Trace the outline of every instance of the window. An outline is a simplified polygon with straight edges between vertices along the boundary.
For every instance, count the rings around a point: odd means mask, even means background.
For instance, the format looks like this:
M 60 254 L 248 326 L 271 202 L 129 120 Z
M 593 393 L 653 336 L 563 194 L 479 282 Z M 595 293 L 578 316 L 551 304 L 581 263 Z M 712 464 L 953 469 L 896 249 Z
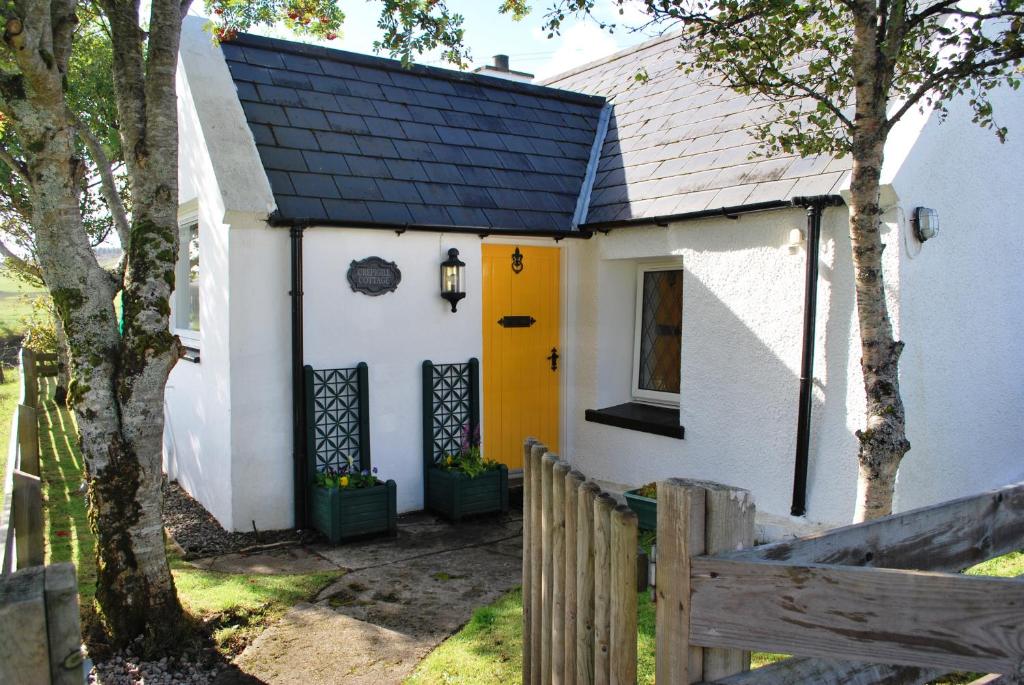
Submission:
M 657 265 L 643 264 L 638 269 L 633 374 L 633 396 L 635 400 L 657 404 L 678 405 L 680 388 L 681 361 L 682 290 L 683 272 L 678 263 Z
M 176 271 L 175 299 L 175 329 L 180 336 L 197 341 L 200 328 L 199 256 L 199 227 L 197 221 L 190 221 L 180 226 L 179 245 L 179 252 Z

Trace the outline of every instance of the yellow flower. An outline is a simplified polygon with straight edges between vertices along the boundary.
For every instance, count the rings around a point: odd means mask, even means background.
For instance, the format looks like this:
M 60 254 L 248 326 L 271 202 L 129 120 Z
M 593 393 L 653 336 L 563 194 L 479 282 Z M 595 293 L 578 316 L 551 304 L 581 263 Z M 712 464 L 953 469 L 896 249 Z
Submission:
M 347 487 L 349 483 L 349 477 L 347 476 L 342 476 L 339 481 L 340 486 L 343 487 Z

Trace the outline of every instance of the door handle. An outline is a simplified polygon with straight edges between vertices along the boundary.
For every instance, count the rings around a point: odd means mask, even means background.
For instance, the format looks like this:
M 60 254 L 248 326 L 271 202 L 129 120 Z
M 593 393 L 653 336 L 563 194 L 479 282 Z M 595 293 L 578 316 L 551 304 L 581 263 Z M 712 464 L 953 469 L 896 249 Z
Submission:
M 551 361 L 551 371 L 557 371 L 558 367 L 559 354 L 554 346 L 551 350 L 551 354 L 545 358 Z

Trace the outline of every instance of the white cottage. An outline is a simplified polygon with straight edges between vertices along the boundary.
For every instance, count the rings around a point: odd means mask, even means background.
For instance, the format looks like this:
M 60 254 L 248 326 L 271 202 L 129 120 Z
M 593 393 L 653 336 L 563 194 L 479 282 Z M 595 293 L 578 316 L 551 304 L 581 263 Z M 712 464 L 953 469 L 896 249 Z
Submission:
M 536 435 L 595 478 L 625 487 L 669 476 L 710 479 L 752 489 L 760 510 L 784 524 L 849 522 L 853 514 L 857 475 L 855 431 L 864 419 L 845 194 L 848 160 L 788 157 L 750 160 L 754 143 L 743 128 L 765 111 L 734 92 L 696 83 L 676 68 L 676 41 L 661 38 L 558 77 L 543 87 L 298 44 L 247 35 L 217 48 L 191 18 L 183 35 L 178 79 L 182 250 L 173 317 L 189 355 L 172 371 L 166 394 L 165 469 L 231 530 L 288 527 L 303 522 L 311 456 L 306 367 L 316 370 L 366 368 L 361 443 L 383 475 L 397 480 L 399 512 L 423 507 L 424 361 L 456 365 L 479 359 L 479 392 L 474 395 L 486 455 L 519 470 L 522 438 Z M 1024 151 L 1024 103 L 1020 94 L 996 93 L 996 112 L 1012 134 L 1007 145 L 973 125 L 959 104 L 944 124 L 932 112 L 912 116 L 893 134 L 884 172 L 885 267 L 894 326 L 907 343 L 901 370 L 912 450 L 900 471 L 897 507 L 906 509 L 1024 478 L 1024 363 L 1018 337 L 1024 326 L 1024 223 L 1018 210 Z M 453 248 L 465 266 L 464 300 L 442 298 L 439 271 Z M 938 214 L 942 231 L 921 241 Z M 631 78 L 642 66 L 650 77 L 643 85 Z

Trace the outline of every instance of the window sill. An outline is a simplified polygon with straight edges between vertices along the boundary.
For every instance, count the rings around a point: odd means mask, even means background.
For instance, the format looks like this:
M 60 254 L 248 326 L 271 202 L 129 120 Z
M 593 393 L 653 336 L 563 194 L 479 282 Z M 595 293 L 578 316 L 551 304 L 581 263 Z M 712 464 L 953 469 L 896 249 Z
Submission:
M 654 406 L 633 402 L 600 409 L 589 409 L 584 413 L 586 421 L 678 439 L 684 439 L 684 427 L 680 425 L 678 409 Z

